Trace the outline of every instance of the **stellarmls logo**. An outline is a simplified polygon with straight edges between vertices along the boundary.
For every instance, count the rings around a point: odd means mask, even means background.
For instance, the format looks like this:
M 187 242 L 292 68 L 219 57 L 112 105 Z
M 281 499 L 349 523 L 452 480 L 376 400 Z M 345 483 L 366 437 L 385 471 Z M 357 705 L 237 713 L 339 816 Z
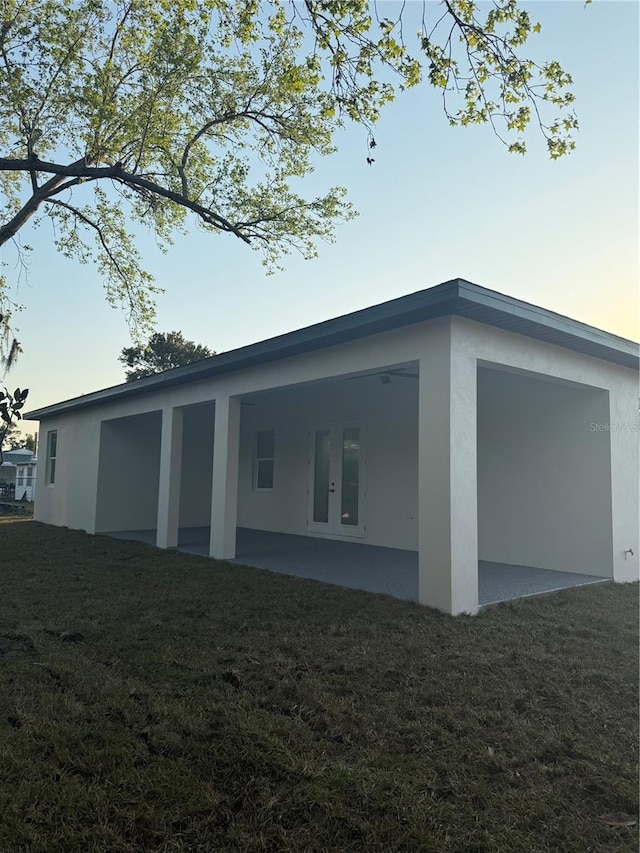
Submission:
M 589 427 L 590 431 L 595 432 L 636 432 L 640 431 L 640 425 L 637 423 L 626 422 L 614 423 L 602 423 L 590 422 Z

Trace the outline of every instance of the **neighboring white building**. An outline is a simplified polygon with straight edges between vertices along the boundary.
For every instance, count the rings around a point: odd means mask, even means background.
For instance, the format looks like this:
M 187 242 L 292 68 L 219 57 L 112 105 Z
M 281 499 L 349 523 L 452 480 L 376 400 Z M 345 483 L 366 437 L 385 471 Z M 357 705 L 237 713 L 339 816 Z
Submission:
M 42 422 L 35 519 L 94 532 L 149 531 L 159 547 L 175 547 L 184 530 L 207 529 L 208 554 L 222 559 L 235 557 L 237 528 L 349 541 L 419 552 L 418 601 L 451 613 L 478 611 L 478 561 L 510 567 L 534 567 L 630 582 L 638 577 L 639 473 L 638 424 L 639 345 L 571 319 L 458 279 L 442 285 L 148 378 L 116 386 L 25 414 Z
M 34 496 L 36 477 L 36 469 L 37 459 L 31 450 L 21 449 L 3 450 L 3 463 L 0 467 L 0 497 L 14 497 L 19 500 L 33 501 Z

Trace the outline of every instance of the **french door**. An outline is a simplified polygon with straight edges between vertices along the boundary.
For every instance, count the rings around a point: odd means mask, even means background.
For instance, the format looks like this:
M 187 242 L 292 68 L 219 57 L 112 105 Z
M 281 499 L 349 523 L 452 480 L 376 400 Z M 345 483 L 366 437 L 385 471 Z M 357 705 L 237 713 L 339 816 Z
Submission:
M 350 422 L 339 424 L 331 424 L 313 429 L 310 435 L 310 457 L 309 461 L 310 479 L 308 492 L 309 498 L 307 527 L 310 532 L 323 533 L 327 535 L 364 537 L 364 458 L 363 445 L 364 430 L 361 424 Z

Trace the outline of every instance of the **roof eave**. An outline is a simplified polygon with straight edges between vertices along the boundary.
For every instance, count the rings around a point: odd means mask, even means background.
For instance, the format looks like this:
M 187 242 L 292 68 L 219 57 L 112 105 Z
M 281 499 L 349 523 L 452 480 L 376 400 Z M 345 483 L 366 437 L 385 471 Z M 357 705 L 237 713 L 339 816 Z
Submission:
M 485 288 L 462 279 L 455 279 L 431 288 L 263 341 L 249 345 L 144 379 L 122 384 L 25 413 L 24 419 L 38 420 L 64 413 L 146 394 L 188 383 L 200 381 L 335 345 L 447 315 L 455 315 L 517 333 L 637 370 L 640 365 L 637 344 L 564 316 Z

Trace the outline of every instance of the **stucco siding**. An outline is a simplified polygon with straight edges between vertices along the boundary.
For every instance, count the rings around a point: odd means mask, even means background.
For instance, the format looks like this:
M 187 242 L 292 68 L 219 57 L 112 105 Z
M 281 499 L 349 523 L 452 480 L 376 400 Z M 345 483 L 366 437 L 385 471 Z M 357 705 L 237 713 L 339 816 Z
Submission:
M 363 475 L 365 483 L 362 511 L 364 515 L 365 535 L 359 540 L 371 544 L 407 549 L 417 549 L 417 380 L 396 378 L 383 386 L 378 376 L 355 380 L 346 379 L 314 387 L 300 388 L 257 398 L 254 406 L 243 409 L 241 432 L 238 519 L 239 526 L 285 533 L 307 533 L 308 495 L 310 479 L 311 435 L 314 428 L 335 424 L 358 423 L 363 429 Z M 254 490 L 253 467 L 256 431 L 273 428 L 275 435 L 275 458 L 274 487 L 272 491 Z
M 632 580 L 638 575 L 638 372 L 542 341 L 458 317 L 443 317 L 212 378 L 42 419 L 42 451 L 49 430 L 58 430 L 57 477 L 53 487 L 45 483 L 46 460 L 41 452 L 35 510 L 37 520 L 88 530 L 111 530 L 155 526 L 158 514 L 158 484 L 161 455 L 161 414 L 185 406 L 179 465 L 164 465 L 164 480 L 180 493 L 179 522 L 182 526 L 208 525 L 211 520 L 214 400 L 224 401 L 229 412 L 243 399 L 241 408 L 237 524 L 285 533 L 307 533 L 310 431 L 323 425 L 356 422 L 363 428 L 364 480 L 365 543 L 421 551 L 421 600 L 452 612 L 474 611 L 477 558 L 599 574 L 612 571 L 615 580 Z M 253 460 L 256 429 L 275 430 L 275 478 L 273 491 L 259 492 L 253 488 Z M 506 377 L 501 388 L 478 386 L 478 366 L 520 371 L 542 381 L 542 390 L 524 394 L 522 384 Z M 420 380 L 399 378 L 383 384 L 378 377 L 350 380 L 353 374 L 391 368 L 403 364 L 420 373 Z M 237 417 L 229 415 L 231 450 L 217 486 L 218 497 L 230 487 Z M 620 425 L 617 429 L 583 430 L 587 422 Z
M 628 370 L 612 385 L 609 395 L 609 416 L 607 421 L 597 428 L 604 427 L 609 434 L 611 456 L 612 484 L 613 573 L 614 579 L 620 582 L 630 582 L 638 580 L 640 569 L 640 421 L 638 409 L 638 374 Z
M 96 513 L 96 531 L 108 531 L 154 529 L 157 523 L 161 424 L 162 412 L 154 412 L 136 417 L 104 421 L 101 428 L 99 457 L 98 490 Z
M 612 569 L 613 579 L 620 582 L 637 581 L 640 569 L 638 552 L 640 535 L 640 458 L 638 408 L 638 371 L 462 318 L 452 318 L 452 326 L 456 330 L 455 346 L 463 356 L 475 364 L 525 371 L 546 382 L 556 379 L 562 382 L 577 383 L 585 390 L 605 392 L 598 405 L 594 393 L 581 414 L 558 409 L 567 420 L 568 429 L 575 432 L 576 442 L 564 441 L 565 449 L 575 461 L 587 441 L 599 449 L 591 470 L 591 457 L 583 472 L 576 475 L 589 493 L 576 497 L 574 503 L 557 502 L 556 507 L 563 513 L 556 518 L 556 528 L 561 530 L 576 513 L 572 506 L 585 508 L 585 501 L 589 503 L 588 515 L 593 519 L 593 507 L 599 503 L 606 518 L 596 522 L 602 534 L 595 552 L 597 562 L 604 561 L 604 573 Z M 575 555 L 583 555 L 580 569 L 571 570 L 597 574 L 593 560 L 585 556 L 586 549 L 580 543 L 566 550 L 561 562 L 575 565 Z M 603 449 L 608 440 L 610 462 L 608 472 Z M 600 556 L 605 543 L 609 543 L 611 558 Z M 571 486 L 563 483 L 560 487 L 566 498 Z M 547 422 L 553 425 L 553 406 Z M 598 439 L 596 433 L 606 433 L 606 437 Z M 605 527 L 611 527 L 612 534 L 606 534 Z M 606 506 L 608 492 L 610 496 L 609 509 Z M 602 428 L 591 429 L 591 423 Z
M 179 524 L 183 527 L 209 526 L 211 518 L 211 505 L 215 407 L 213 403 L 198 405 L 184 409 L 180 496 Z
M 35 520 L 82 530 L 91 533 L 95 532 L 96 491 L 100 424 L 92 411 L 81 411 L 74 414 L 69 414 L 46 420 L 41 426 L 39 463 L 36 467 L 36 491 L 34 509 Z M 57 454 L 55 483 L 47 484 L 47 434 L 52 431 L 57 431 Z
M 599 576 L 612 576 L 611 485 L 609 437 L 607 433 L 591 431 L 589 423 L 606 421 L 608 416 L 608 397 L 607 392 L 534 379 L 518 374 L 480 368 L 478 372 L 478 524 L 479 558 L 487 561 L 555 569 Z

